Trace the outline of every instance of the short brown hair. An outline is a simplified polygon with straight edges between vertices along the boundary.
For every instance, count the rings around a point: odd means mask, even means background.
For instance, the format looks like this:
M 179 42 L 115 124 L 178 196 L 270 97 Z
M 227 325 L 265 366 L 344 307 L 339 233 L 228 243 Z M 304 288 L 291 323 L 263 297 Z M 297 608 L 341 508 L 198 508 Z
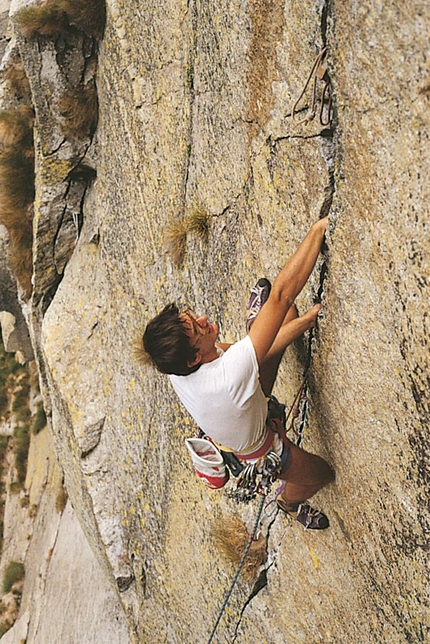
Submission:
M 180 315 L 179 309 L 175 303 L 170 303 L 160 313 L 149 322 L 144 332 L 142 343 L 144 351 L 149 355 L 151 361 L 159 371 L 166 374 L 187 375 L 197 370 L 199 365 L 189 367 L 187 363 L 192 363 L 197 356 L 198 348 L 192 346 L 190 340 L 187 327 Z

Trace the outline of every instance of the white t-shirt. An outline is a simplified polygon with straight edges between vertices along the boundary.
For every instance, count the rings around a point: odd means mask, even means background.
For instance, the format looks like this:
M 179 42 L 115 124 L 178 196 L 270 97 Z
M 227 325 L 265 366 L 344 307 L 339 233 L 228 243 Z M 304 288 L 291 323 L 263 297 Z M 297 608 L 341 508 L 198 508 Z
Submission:
M 197 371 L 186 376 L 169 375 L 171 382 L 182 403 L 203 431 L 218 443 L 239 452 L 246 451 L 249 447 L 257 444 L 265 435 L 265 428 L 267 413 L 267 402 L 259 382 L 259 368 L 254 348 L 250 339 L 248 335 L 244 339 L 234 344 L 225 352 L 218 348 L 219 357 L 211 362 L 201 365 Z

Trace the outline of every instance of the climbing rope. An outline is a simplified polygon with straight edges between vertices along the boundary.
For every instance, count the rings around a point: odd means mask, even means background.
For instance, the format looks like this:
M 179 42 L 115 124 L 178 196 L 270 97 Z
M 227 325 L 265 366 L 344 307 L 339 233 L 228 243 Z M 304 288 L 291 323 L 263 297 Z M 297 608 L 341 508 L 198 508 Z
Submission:
M 211 644 L 214 636 L 228 603 L 231 597 L 232 593 L 244 564 L 252 543 L 254 540 L 258 529 L 266 498 L 266 495 L 262 495 L 253 528 L 238 567 L 237 571 L 227 592 L 223 603 L 221 607 L 216 621 L 207 644 Z
M 292 404 L 286 417 L 285 425 L 287 435 L 290 431 L 295 437 L 295 442 L 299 448 L 304 440 L 304 429 L 307 413 L 307 403 L 308 399 L 307 392 L 307 379 L 309 371 L 309 365 L 305 370 L 301 383 Z M 296 421 L 300 416 L 299 429 L 295 428 Z M 291 417 L 290 426 L 286 425 Z
M 330 79 L 327 70 L 327 65 L 326 56 L 328 49 L 326 46 L 317 56 L 302 91 L 293 106 L 291 114 L 293 122 L 297 124 L 305 123 L 309 122 L 315 118 L 317 111 L 317 84 L 318 80 L 324 81 L 324 85 L 321 96 L 321 103 L 319 116 L 320 124 L 324 126 L 330 126 L 332 98 L 330 93 L 328 97 L 327 108 L 327 118 L 324 120 L 324 110 L 327 92 L 330 85 Z M 311 103 L 306 114 L 302 119 L 298 120 L 294 117 L 297 111 L 297 107 L 304 95 L 311 81 L 314 76 Z

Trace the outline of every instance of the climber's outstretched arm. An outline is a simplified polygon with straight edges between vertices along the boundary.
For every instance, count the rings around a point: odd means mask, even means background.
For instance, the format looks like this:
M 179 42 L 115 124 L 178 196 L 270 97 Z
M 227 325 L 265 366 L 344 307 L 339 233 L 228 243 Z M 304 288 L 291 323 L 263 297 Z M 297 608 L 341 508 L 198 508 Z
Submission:
M 296 317 L 287 323 L 282 325 L 273 343 L 264 359 L 264 363 L 271 360 L 276 357 L 281 357 L 287 347 L 300 337 L 308 330 L 314 327 L 316 323 L 316 319 L 321 309 L 321 304 L 316 304 L 308 311 L 300 317 Z
M 283 323 L 286 313 L 306 283 L 314 267 L 320 251 L 327 225 L 327 217 L 315 222 L 298 249 L 285 265 L 274 281 L 270 296 L 253 323 L 249 335 L 254 347 L 259 365 L 261 366 L 274 342 L 277 335 Z

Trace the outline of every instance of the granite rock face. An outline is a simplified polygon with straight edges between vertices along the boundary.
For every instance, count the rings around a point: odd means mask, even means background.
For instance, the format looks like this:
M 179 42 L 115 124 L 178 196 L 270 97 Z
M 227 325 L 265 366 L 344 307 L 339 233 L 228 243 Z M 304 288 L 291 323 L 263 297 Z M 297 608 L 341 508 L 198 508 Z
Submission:
M 69 496 L 87 537 L 122 601 L 130 627 L 130 642 L 206 642 L 234 571 L 209 540 L 210 522 L 221 515 L 238 514 L 251 526 L 256 507 L 239 508 L 222 492 L 208 491 L 194 478 L 183 440 L 195 430 L 164 377 L 133 362 L 132 347 L 147 320 L 171 300 L 186 303 L 220 321 L 222 340 L 235 341 L 244 335 L 244 311 L 250 286 L 262 275 L 273 278 L 317 217 L 330 213 L 326 249 L 297 305 L 302 312 L 322 295 L 323 311 L 311 345 L 312 357 L 305 448 L 325 456 L 336 471 L 336 483 L 314 499 L 330 515 L 331 529 L 316 536 L 280 516 L 268 522 L 268 565 L 258 593 L 249 582 L 240 580 L 216 635 L 221 642 L 424 642 L 428 634 L 427 579 L 428 408 L 429 338 L 429 149 L 430 66 L 428 44 L 430 9 L 425 2 L 366 2 L 249 0 L 212 3 L 108 0 L 106 33 L 99 52 L 97 78 L 99 117 L 97 140 L 60 144 L 55 114 L 46 112 L 47 83 L 58 63 L 58 42 L 19 42 L 35 100 L 37 152 L 35 292 L 27 315 L 43 382 L 43 391 Z M 79 196 L 81 220 L 60 271 L 53 260 L 60 213 L 68 212 L 64 200 L 72 168 L 91 152 L 98 179 Z M 210 225 L 207 240 L 188 233 L 183 264 L 176 266 L 166 250 L 166 230 L 198 209 L 206 213 Z M 308 349 L 307 338 L 288 349 L 274 393 L 289 404 L 301 379 Z M 327 70 L 316 80 L 316 114 L 306 122 L 313 84 L 293 111 L 319 52 L 327 47 Z M 78 69 L 86 50 L 76 34 L 69 69 Z M 333 102 L 319 114 L 325 84 Z

